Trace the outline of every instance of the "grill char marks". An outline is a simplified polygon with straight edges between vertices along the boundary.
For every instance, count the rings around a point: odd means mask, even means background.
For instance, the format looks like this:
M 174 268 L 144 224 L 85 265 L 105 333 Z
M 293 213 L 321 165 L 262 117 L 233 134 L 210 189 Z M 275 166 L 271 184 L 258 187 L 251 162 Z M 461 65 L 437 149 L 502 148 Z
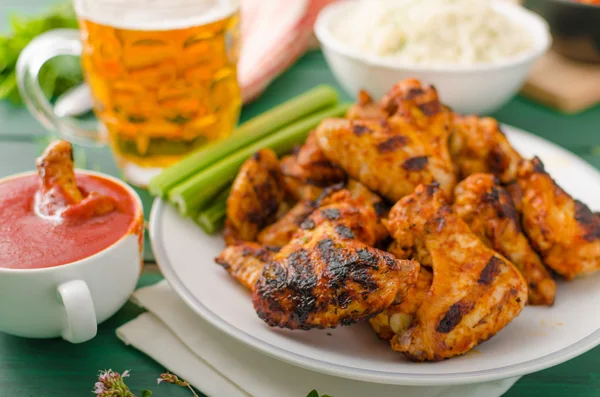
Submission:
M 368 134 L 372 132 L 366 125 L 355 123 L 353 123 L 351 128 L 353 133 L 358 136 L 361 136 L 365 134 Z
M 351 324 L 375 316 L 391 303 L 400 290 L 408 290 L 418 275 L 418 264 L 410 261 L 400 261 L 383 252 L 369 246 L 374 243 L 377 218 L 372 208 L 358 205 L 350 199 L 348 190 L 334 193 L 343 201 L 330 204 L 313 212 L 302 224 L 311 223 L 312 229 L 300 229 L 291 241 L 278 252 L 264 269 L 253 292 L 253 302 L 258 316 L 271 326 L 294 329 L 325 328 Z
M 467 302 L 459 301 L 451 306 L 442 319 L 441 319 L 436 328 L 436 331 L 443 334 L 446 334 L 452 331 L 461 321 L 464 315 L 468 313 L 472 310 L 474 306 L 474 302 L 465 301 Z
M 490 285 L 493 281 L 495 277 L 500 273 L 500 267 L 505 263 L 498 257 L 492 256 L 486 265 L 481 272 L 478 281 L 478 283 L 486 285 Z
M 427 166 L 428 162 L 428 157 L 426 156 L 419 156 L 417 157 L 413 157 L 408 159 L 402 164 L 402 168 L 408 171 L 422 171 Z
M 381 153 L 386 153 L 393 152 L 400 148 L 409 144 L 410 140 L 408 137 L 401 135 L 395 135 L 377 144 L 377 150 Z

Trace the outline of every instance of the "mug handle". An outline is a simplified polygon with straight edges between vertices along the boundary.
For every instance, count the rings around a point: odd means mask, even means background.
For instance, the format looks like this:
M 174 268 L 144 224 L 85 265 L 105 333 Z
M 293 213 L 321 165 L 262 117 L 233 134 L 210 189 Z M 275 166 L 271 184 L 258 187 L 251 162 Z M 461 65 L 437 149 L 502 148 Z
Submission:
M 53 107 L 44 94 L 38 80 L 38 76 L 43 65 L 49 60 L 60 55 L 67 55 L 80 56 L 82 52 L 82 46 L 79 31 L 75 29 L 55 29 L 38 36 L 25 47 L 18 58 L 16 69 L 16 75 L 19 91 L 30 112 L 34 115 L 43 126 L 50 130 L 56 131 L 59 136 L 72 142 L 88 146 L 97 146 L 105 144 L 105 139 L 99 132 L 83 129 L 72 119 L 67 117 L 60 118 L 56 114 Z
M 62 338 L 72 343 L 81 343 L 89 340 L 96 336 L 97 332 L 97 322 L 95 310 L 90 291 L 86 283 L 82 280 L 73 280 L 62 284 L 58 286 L 57 291 L 65 308 L 66 314 L 66 322 L 65 327 L 62 332 Z

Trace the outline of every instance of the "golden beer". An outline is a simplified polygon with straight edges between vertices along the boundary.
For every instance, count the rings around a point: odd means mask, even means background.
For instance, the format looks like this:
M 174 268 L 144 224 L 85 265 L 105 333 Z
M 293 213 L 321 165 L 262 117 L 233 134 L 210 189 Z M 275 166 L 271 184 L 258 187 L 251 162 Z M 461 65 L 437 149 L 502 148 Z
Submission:
M 83 47 L 82 63 L 86 79 L 93 94 L 95 112 L 121 167 L 125 167 L 124 163 L 132 163 L 138 166 L 162 168 L 175 162 L 191 150 L 208 142 L 226 137 L 231 133 L 238 120 L 241 106 L 241 98 L 236 76 L 236 66 L 239 50 L 239 12 L 235 12 L 200 25 L 155 30 L 123 28 L 102 24 L 80 15 L 80 27 Z

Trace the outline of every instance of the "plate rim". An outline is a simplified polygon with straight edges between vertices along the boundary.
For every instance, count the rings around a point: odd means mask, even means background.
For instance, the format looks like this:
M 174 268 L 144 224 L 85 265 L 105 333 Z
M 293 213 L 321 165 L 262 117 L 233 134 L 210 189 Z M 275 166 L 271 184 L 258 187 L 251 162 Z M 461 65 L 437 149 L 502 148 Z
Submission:
M 524 362 L 491 369 L 449 374 L 411 374 L 377 370 L 363 369 L 332 363 L 309 357 L 284 349 L 262 340 L 227 322 L 203 304 L 185 285 L 180 279 L 166 253 L 161 234 L 163 214 L 168 204 L 161 198 L 157 198 L 154 202 L 150 213 L 149 226 L 150 241 L 158 267 L 171 287 L 190 308 L 213 326 L 252 349 L 284 362 L 314 371 L 339 377 L 369 382 L 410 386 L 448 386 L 501 380 L 529 374 L 560 364 L 587 352 L 600 344 L 600 328 L 584 338 L 558 351 Z M 568 150 L 543 138 L 507 124 L 501 124 L 501 128 L 551 146 L 564 154 L 568 158 L 597 176 L 600 182 L 600 172 L 584 160 Z

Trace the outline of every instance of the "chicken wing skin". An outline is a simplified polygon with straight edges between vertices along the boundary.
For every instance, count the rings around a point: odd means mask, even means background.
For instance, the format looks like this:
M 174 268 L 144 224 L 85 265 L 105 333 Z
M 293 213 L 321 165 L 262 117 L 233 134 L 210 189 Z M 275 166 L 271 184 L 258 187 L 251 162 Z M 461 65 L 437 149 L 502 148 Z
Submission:
M 36 162 L 40 184 L 39 195 L 35 205 L 38 215 L 49 217 L 58 217 L 72 220 L 99 216 L 115 210 L 117 202 L 111 197 L 102 195 L 96 192 L 82 192 L 77 185 L 75 176 L 72 145 L 66 141 L 55 141 L 48 146 Z
M 523 162 L 519 167 L 517 179 L 522 195 L 522 204 L 523 226 L 533 245 L 540 253 L 546 265 L 567 279 L 596 272 L 600 267 L 600 213 L 594 213 L 583 203 L 574 199 L 558 186 L 545 170 L 543 164 L 538 158 Z
M 375 101 L 368 92 L 361 90 L 358 95 L 357 103 L 351 106 L 346 114 L 346 118 L 352 120 L 356 119 L 363 120 L 373 120 L 377 121 L 382 120 L 388 117 L 388 114 L 381 109 L 380 104 Z
M 372 207 L 377 217 L 377 224 L 375 230 L 376 237 L 374 246 L 378 246 L 389 237 L 389 233 L 383 223 L 384 220 L 388 215 L 390 207 L 380 196 L 374 193 L 365 186 L 356 180 L 349 179 L 345 187 L 350 191 L 352 199 L 364 205 L 368 205 Z
M 455 213 L 467 223 L 472 231 L 488 246 L 507 258 L 517 267 L 527 282 L 529 303 L 533 305 L 553 305 L 556 291 L 556 283 L 548 271 L 544 266 L 538 254 L 531 246 L 521 227 L 520 219 L 509 194 L 499 183 L 496 177 L 491 174 L 473 174 L 458 184 L 455 190 L 455 200 L 453 207 Z
M 394 112 L 392 117 L 382 122 L 365 120 L 326 119 L 317 127 L 316 134 L 319 145 L 328 159 L 342 168 L 352 177 L 374 191 L 394 202 L 411 193 L 417 185 L 438 181 L 449 197 L 456 182 L 448 147 L 448 139 L 452 122 L 451 114 L 437 101 L 437 94 L 432 87 L 424 88 L 411 81 L 399 83 L 392 91 L 397 90 L 397 95 L 389 98 L 389 111 Z
M 282 247 L 288 243 L 299 228 L 302 222 L 313 212 L 317 205 L 315 201 L 311 200 L 301 200 L 292 207 L 293 208 L 281 218 L 261 231 L 258 235 L 258 242 L 266 246 L 275 247 Z
M 404 334 L 394 336 L 391 341 L 392 348 L 405 354 L 409 359 L 419 361 L 429 360 L 437 361 L 466 353 L 478 344 L 492 337 L 520 313 L 527 301 L 527 285 L 521 274 L 508 260 L 486 246 L 453 211 L 436 185 L 420 185 L 414 193 L 397 202 L 390 213 L 389 224 L 391 235 L 402 246 L 410 246 L 421 240 L 421 247 L 429 252 L 432 262 L 434 276 L 431 288 L 416 313 L 414 322 Z
M 406 79 L 395 84 L 384 96 L 381 101 L 380 107 L 388 117 L 398 115 L 406 119 L 421 125 L 425 125 L 429 124 L 428 118 L 433 115 L 440 114 L 447 114 L 448 110 L 441 103 L 437 92 L 433 86 L 423 87 L 419 80 L 415 79 Z
M 230 245 L 240 241 L 256 241 L 259 231 L 267 225 L 276 220 L 280 208 L 284 203 L 286 195 L 282 185 L 282 177 L 276 153 L 269 149 L 264 149 L 257 152 L 243 164 L 233 184 L 227 203 L 227 216 L 225 228 L 225 236 L 226 244 Z
M 414 315 L 426 297 L 431 287 L 433 276 L 432 272 L 425 267 L 421 266 L 418 278 L 415 284 L 411 287 L 406 295 L 401 295 L 397 296 L 393 303 L 381 313 L 368 320 L 379 338 L 385 340 L 390 340 L 396 335 L 402 335 L 410 326 L 414 319 Z
M 504 185 L 516 180 L 517 167 L 522 159 L 520 155 L 511 145 L 499 126 L 496 120 L 488 117 L 480 118 L 476 116 L 463 116 L 455 115 L 454 124 L 454 130 L 450 140 L 450 145 L 453 161 L 457 168 L 459 181 L 475 173 L 491 173 L 497 176 Z
M 376 215 L 371 208 L 357 205 L 351 201 L 338 201 L 320 208 L 314 212 L 302 223 L 301 228 L 290 243 L 282 248 L 265 267 L 253 291 L 253 302 L 258 316 L 271 326 L 293 329 L 327 328 L 351 324 L 374 316 L 390 305 L 398 294 L 406 293 L 417 279 L 419 266 L 416 262 L 398 260 L 388 253 L 369 247 L 375 240 Z
M 313 131 L 308 137 L 305 143 L 298 149 L 297 153 L 283 157 L 281 163 L 281 170 L 284 177 L 285 185 L 291 195 L 297 200 L 307 199 L 315 201 L 322 192 L 323 188 L 346 180 L 345 172 L 340 168 L 332 164 L 325 156 L 317 144 L 316 138 Z
M 220 265 L 235 279 L 242 285 L 252 291 L 265 265 L 272 259 L 274 252 L 254 242 L 241 242 L 227 247 L 226 247 L 214 261 Z

